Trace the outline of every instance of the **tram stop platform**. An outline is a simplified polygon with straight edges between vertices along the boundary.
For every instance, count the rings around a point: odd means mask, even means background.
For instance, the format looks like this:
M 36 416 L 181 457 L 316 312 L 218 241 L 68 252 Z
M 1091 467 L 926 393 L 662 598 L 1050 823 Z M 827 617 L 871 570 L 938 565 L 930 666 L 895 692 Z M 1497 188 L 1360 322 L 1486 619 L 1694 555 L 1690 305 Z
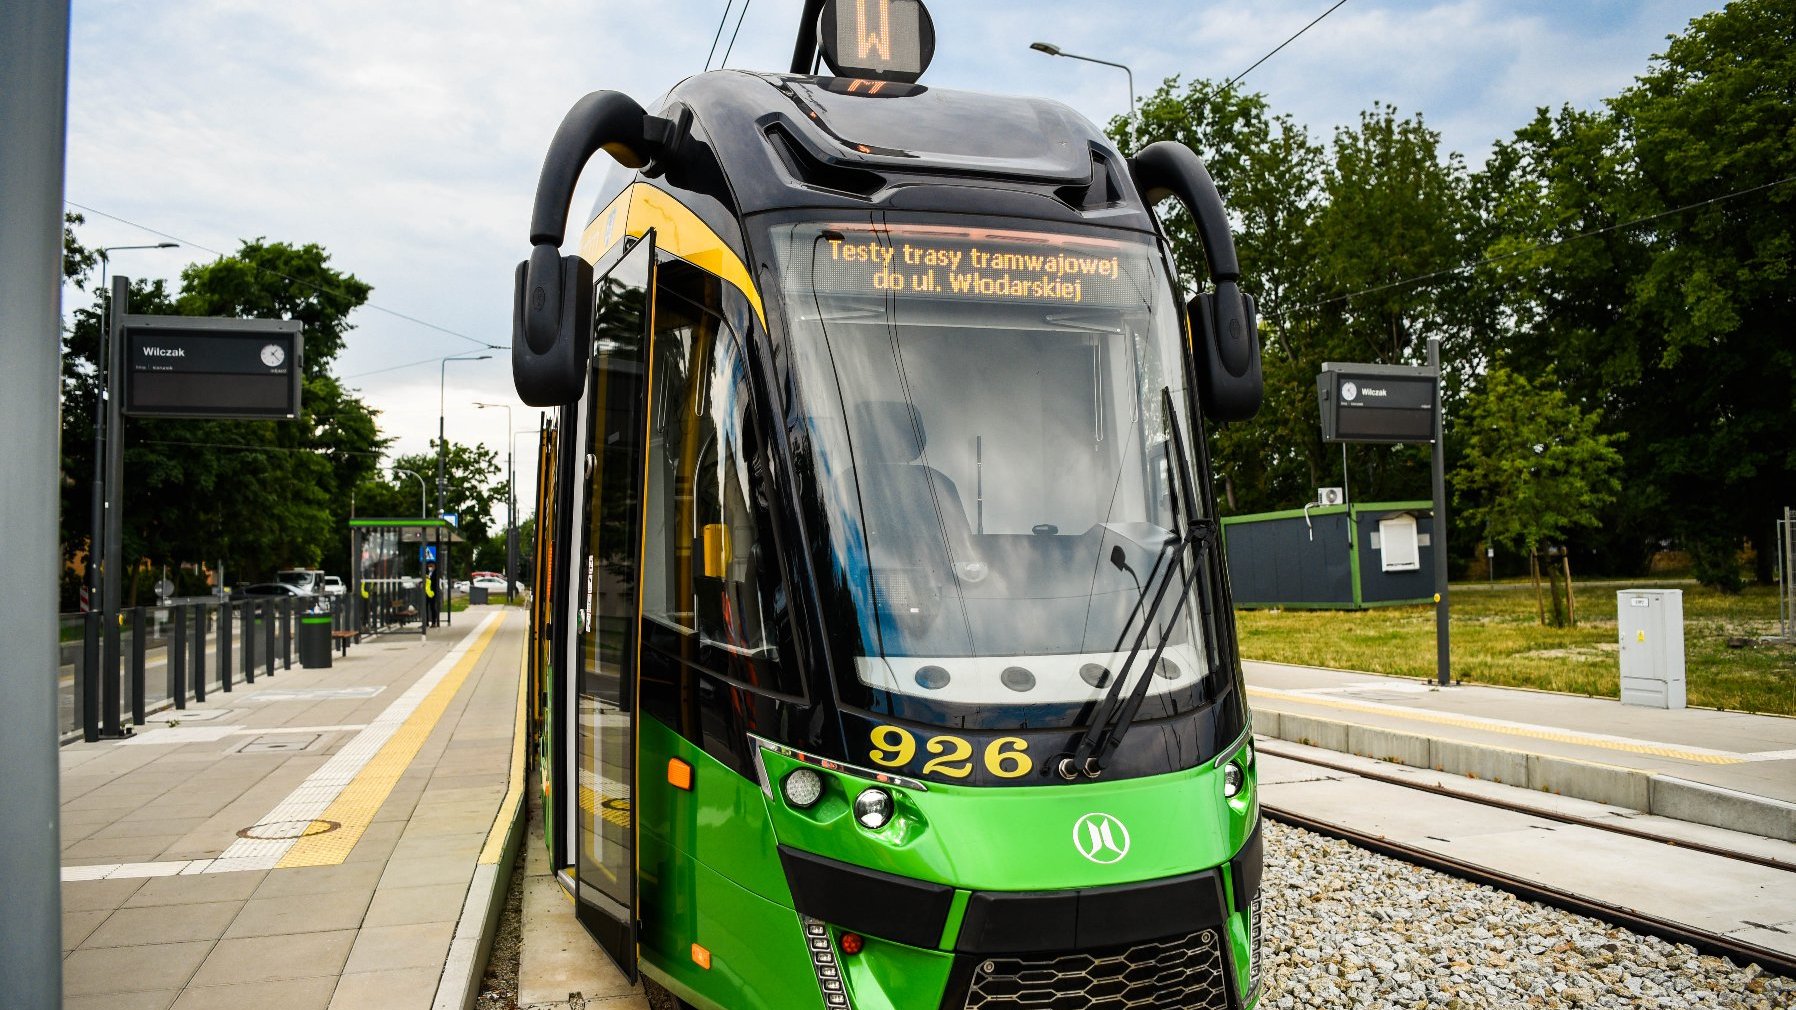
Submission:
M 1492 686 L 1456 685 L 1444 688 L 1414 679 L 1247 660 L 1244 665 L 1256 735 L 1575 798 L 1743 833 L 1796 842 L 1796 718 L 1704 709 L 1663 710 L 1623 705 L 1616 700 Z
M 527 620 L 524 610 L 491 605 L 456 613 L 453 627 L 364 641 L 328 669 L 285 669 L 186 708 L 157 713 L 130 739 L 70 744 L 60 751 L 65 1006 L 173 1010 L 270 1006 L 296 1010 L 459 1008 L 472 1005 L 508 874 L 523 832 L 524 772 L 521 667 Z

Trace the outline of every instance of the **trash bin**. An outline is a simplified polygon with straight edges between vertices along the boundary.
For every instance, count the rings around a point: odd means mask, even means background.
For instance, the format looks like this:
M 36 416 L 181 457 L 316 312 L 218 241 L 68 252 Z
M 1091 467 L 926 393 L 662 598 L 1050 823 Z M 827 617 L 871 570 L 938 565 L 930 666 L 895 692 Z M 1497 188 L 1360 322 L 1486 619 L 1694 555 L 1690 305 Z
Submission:
M 469 592 L 469 602 L 471 606 L 476 605 L 488 605 L 489 592 L 487 588 L 482 586 L 475 585 L 470 587 Z
M 298 649 L 302 668 L 328 668 L 332 667 L 333 619 L 329 613 L 308 613 L 301 616 L 298 632 Z

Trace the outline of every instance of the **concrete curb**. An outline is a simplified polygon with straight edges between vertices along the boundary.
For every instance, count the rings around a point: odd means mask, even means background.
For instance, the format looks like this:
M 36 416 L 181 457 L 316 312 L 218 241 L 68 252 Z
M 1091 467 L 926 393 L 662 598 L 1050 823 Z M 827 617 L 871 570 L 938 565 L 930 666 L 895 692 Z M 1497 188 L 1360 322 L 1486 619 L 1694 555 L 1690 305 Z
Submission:
M 1253 711 L 1253 731 L 1261 736 L 1417 767 L 1638 810 L 1647 813 L 1796 843 L 1796 804 L 1644 770 L 1459 741 L 1452 741 L 1257 707 Z
M 500 858 L 494 863 L 477 863 L 451 943 L 433 1004 L 433 1010 L 472 1010 L 479 995 L 480 985 L 509 887 L 512 869 L 525 834 L 525 812 L 522 803 L 514 807 Z

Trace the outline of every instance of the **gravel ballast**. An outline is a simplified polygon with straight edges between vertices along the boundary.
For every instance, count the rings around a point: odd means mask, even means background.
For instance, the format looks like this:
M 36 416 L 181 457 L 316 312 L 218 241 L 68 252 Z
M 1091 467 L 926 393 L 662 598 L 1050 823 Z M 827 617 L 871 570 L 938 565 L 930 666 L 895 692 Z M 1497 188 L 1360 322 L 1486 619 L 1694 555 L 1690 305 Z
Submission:
M 1536 903 L 1295 828 L 1265 822 L 1267 868 L 1262 891 L 1267 912 L 1263 955 L 1267 977 L 1262 1009 L 1483 1010 L 1487 1008 L 1651 1008 L 1655 1010 L 1791 1010 L 1796 1007 L 1796 982 Z

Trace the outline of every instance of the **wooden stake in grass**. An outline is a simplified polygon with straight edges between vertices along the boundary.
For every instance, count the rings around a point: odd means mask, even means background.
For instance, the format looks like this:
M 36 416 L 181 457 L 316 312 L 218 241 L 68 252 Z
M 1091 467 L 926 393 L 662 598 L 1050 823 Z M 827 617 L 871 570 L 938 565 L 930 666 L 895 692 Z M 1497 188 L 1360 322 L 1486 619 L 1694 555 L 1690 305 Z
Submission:
M 1577 627 L 1577 622 L 1572 577 L 1569 561 L 1569 549 L 1567 548 L 1562 556 L 1565 582 L 1565 587 L 1568 623 L 1570 627 Z
M 1541 591 L 1539 556 L 1537 550 L 1530 550 L 1530 571 L 1536 600 L 1539 623 L 1544 627 L 1547 623 L 1544 602 Z

